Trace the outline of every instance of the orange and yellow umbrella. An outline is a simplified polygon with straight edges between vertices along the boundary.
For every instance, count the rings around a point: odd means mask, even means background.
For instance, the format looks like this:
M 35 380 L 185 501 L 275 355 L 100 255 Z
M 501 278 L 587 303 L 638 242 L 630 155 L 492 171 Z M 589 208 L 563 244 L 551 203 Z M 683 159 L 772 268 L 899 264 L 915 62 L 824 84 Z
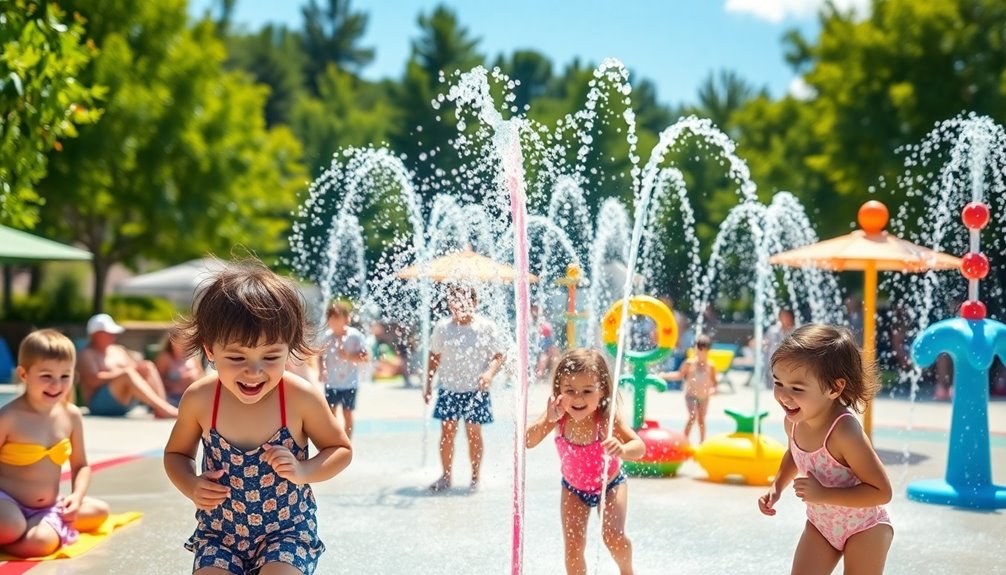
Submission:
M 794 267 L 812 267 L 836 271 L 858 270 L 864 272 L 863 333 L 863 345 L 864 359 L 871 363 L 876 357 L 875 320 L 878 271 L 891 271 L 905 273 L 921 273 L 931 270 L 960 269 L 961 260 L 957 257 L 917 245 L 884 231 L 889 218 L 888 208 L 880 201 L 868 201 L 860 207 L 857 219 L 861 228 L 845 235 L 773 255 L 768 261 L 773 264 Z M 864 416 L 864 429 L 869 437 L 872 432 L 872 404 L 868 404 Z
M 476 253 L 469 249 L 465 249 L 435 258 L 426 263 L 409 266 L 397 272 L 396 277 L 403 279 L 427 279 L 438 282 L 513 282 L 516 276 L 516 272 L 513 267 L 495 261 L 490 258 Z M 537 282 L 537 277 L 529 273 L 529 279 L 531 283 Z

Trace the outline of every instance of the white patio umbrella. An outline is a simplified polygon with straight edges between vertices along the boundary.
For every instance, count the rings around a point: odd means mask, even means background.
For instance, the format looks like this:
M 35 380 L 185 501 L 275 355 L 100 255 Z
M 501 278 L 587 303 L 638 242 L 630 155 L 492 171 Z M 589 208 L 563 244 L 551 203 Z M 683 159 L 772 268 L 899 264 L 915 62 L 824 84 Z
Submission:
M 127 295 L 141 295 L 162 297 L 171 301 L 177 305 L 184 306 L 191 304 L 196 290 L 200 283 L 213 273 L 222 269 L 226 262 L 213 258 L 208 257 L 193 260 L 152 272 L 135 276 L 114 287 L 116 293 Z

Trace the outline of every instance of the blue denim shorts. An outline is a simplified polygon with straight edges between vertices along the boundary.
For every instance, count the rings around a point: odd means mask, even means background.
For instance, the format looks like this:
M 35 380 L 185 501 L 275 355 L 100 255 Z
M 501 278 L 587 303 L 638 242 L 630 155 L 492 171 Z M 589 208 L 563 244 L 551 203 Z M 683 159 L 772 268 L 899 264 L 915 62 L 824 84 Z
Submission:
M 493 422 L 491 400 L 489 391 L 453 392 L 440 389 L 433 414 L 434 418 L 442 420 L 463 420 L 468 423 L 479 424 L 488 424 Z
M 330 407 L 334 407 L 341 404 L 346 410 L 351 411 L 355 409 L 357 388 L 347 389 L 333 389 L 325 387 L 325 394 L 326 400 Z
M 108 383 L 98 388 L 92 396 L 88 406 L 91 415 L 101 416 L 120 417 L 125 415 L 137 405 L 137 401 L 133 398 L 126 404 L 121 403 L 111 394 Z

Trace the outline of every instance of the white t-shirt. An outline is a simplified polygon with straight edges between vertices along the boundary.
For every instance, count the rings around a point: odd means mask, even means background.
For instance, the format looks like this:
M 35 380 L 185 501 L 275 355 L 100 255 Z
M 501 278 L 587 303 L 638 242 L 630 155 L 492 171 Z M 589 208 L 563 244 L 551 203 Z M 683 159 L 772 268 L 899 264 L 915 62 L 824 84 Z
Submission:
M 336 337 L 329 329 L 325 332 L 323 342 L 322 360 L 324 364 L 326 375 L 324 384 L 326 388 L 338 390 L 354 389 L 358 386 L 361 364 L 352 362 L 338 356 L 339 351 L 352 354 L 358 354 L 365 349 L 364 335 L 354 327 L 347 326 L 344 336 Z
M 489 318 L 475 314 L 469 323 L 463 325 L 455 323 L 452 317 L 445 318 L 437 323 L 433 330 L 430 343 L 430 351 L 441 356 L 436 374 L 440 388 L 448 391 L 461 393 L 479 390 L 478 378 L 488 367 L 491 360 L 495 355 L 504 353 L 505 345 L 499 334 L 496 326 Z

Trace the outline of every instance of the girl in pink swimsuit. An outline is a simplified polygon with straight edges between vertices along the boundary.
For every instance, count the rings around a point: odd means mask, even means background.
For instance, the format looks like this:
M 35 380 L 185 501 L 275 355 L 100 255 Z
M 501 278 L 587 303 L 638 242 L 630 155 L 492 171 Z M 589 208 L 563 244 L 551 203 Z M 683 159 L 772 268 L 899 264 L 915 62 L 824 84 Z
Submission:
M 833 571 L 840 558 L 844 558 L 845 572 L 866 575 L 883 573 L 886 557 L 893 539 L 893 528 L 884 505 L 891 500 L 892 489 L 884 467 L 859 423 L 849 410 L 859 411 L 874 396 L 878 386 L 872 365 L 865 365 L 852 333 L 846 328 L 811 323 L 795 330 L 772 355 L 771 365 L 774 381 L 774 396 L 786 414 L 789 446 L 769 491 L 758 500 L 762 514 L 771 516 L 776 513 L 774 505 L 787 485 L 792 482 L 795 494 L 806 503 L 808 520 L 794 556 L 792 574 L 827 574 Z
M 553 377 L 553 391 L 544 414 L 526 430 L 526 444 L 529 449 L 536 446 L 554 429 L 558 430 L 555 439 L 562 470 L 561 515 L 565 544 L 565 561 L 567 574 L 586 573 L 585 551 L 587 523 L 591 509 L 599 507 L 603 492 L 605 500 L 604 510 L 603 539 L 618 567 L 621 575 L 632 575 L 632 546 L 624 531 L 627 506 L 628 486 L 620 469 L 621 459 L 638 459 L 644 455 L 646 446 L 616 410 L 612 436 L 605 438 L 605 429 L 610 416 L 612 380 L 603 355 L 595 349 L 580 349 L 567 352 L 559 361 Z

